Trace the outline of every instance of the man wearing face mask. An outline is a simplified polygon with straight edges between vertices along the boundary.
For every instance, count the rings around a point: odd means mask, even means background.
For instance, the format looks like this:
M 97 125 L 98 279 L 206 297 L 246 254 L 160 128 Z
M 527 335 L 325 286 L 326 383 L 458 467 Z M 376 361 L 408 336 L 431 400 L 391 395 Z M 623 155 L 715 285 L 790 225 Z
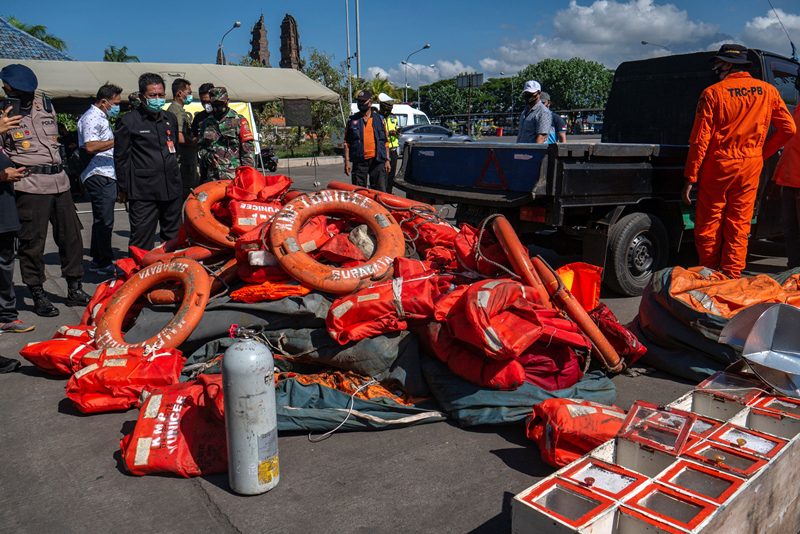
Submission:
M 388 191 L 387 177 L 391 167 L 388 151 L 388 137 L 382 116 L 371 109 L 372 93 L 368 90 L 361 90 L 356 98 L 359 111 L 348 119 L 344 137 L 344 173 L 347 177 L 352 172 L 352 183 L 357 186 L 368 187 L 381 191 Z
M 119 114 L 122 88 L 106 82 L 97 92 L 95 101 L 79 120 L 77 126 L 79 147 L 92 156 L 86 168 L 82 171 L 80 178 L 91 202 L 93 218 L 90 253 L 93 258 L 89 269 L 105 276 L 113 275 L 115 271 L 113 264 L 112 236 L 114 220 L 114 206 L 117 195 L 117 187 L 114 166 L 114 137 L 109 120 Z
M 714 75 L 719 81 L 705 89 L 700 97 L 689 142 L 690 146 L 684 172 L 686 180 L 682 195 L 685 204 L 691 205 L 690 194 L 694 183 L 699 184 L 695 220 L 695 243 L 701 265 L 719 271 L 732 278 L 738 278 L 745 266 L 750 228 L 764 159 L 769 158 L 795 133 L 796 127 L 777 89 L 771 84 L 751 77 L 747 70 L 749 64 L 747 47 L 735 44 L 724 44 L 712 60 Z M 767 139 L 770 123 L 775 128 L 774 133 Z
M 184 197 L 188 196 L 191 189 L 197 185 L 196 169 L 197 161 L 196 140 L 192 137 L 191 128 L 191 114 L 183 108 L 193 101 L 191 82 L 185 79 L 179 78 L 172 82 L 173 100 L 167 110 L 176 116 L 178 123 L 178 160 L 183 183 Z
M 127 202 L 131 232 L 129 245 L 148 250 L 154 248 L 156 228 L 160 227 L 160 239 L 165 242 L 178 234 L 183 197 L 182 184 L 177 157 L 178 131 L 176 118 L 172 113 L 162 110 L 165 100 L 165 88 L 163 78 L 156 73 L 145 73 L 138 78 L 142 104 L 136 109 L 122 116 L 117 122 L 115 132 L 114 161 L 119 190 L 118 202 Z
M 518 143 L 545 143 L 551 128 L 552 122 L 552 115 L 549 109 L 541 102 L 541 87 L 538 81 L 530 80 L 525 82 L 523 89 L 523 98 L 526 103 L 526 107 L 521 113 L 519 126 Z
M 203 123 L 202 134 L 199 140 L 199 157 L 206 167 L 209 180 L 231 179 L 235 178 L 235 170 L 240 166 L 254 166 L 254 138 L 246 119 L 228 106 L 228 94 L 225 87 L 214 87 L 210 92 L 212 112 Z
M 208 118 L 213 110 L 211 106 L 210 92 L 214 85 L 210 83 L 203 83 L 199 88 L 198 92 L 200 101 L 204 109 L 194 115 L 191 126 L 192 136 L 196 143 L 195 149 L 197 150 L 200 141 L 202 124 Z M 199 183 L 203 183 L 207 182 L 207 170 L 198 155 L 197 159 L 198 165 L 198 173 Z
M 36 95 L 38 80 L 31 69 L 21 64 L 11 64 L 0 70 L 4 90 L 8 96 L 20 100 L 22 118 L 19 125 L 2 136 L 3 148 L 16 167 L 26 167 L 27 175 L 15 183 L 16 204 L 21 227 L 18 236 L 18 254 L 22 279 L 32 294 L 35 314 L 52 318 L 60 313 L 48 298 L 43 288 L 45 280 L 44 251 L 49 222 L 53 227 L 53 233 L 59 252 L 62 274 L 67 280 L 67 306 L 85 306 L 91 297 L 83 291 L 81 281 L 83 276 L 82 255 L 83 245 L 79 221 L 70 191 L 70 183 L 61 159 L 56 114 L 51 101 L 43 95 Z

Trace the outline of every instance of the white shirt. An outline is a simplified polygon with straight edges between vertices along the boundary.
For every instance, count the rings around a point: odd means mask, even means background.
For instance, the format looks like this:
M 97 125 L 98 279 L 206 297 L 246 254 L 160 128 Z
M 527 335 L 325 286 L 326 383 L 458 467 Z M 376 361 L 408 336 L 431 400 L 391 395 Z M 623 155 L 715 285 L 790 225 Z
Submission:
M 84 148 L 87 142 L 113 140 L 114 136 L 106 114 L 93 104 L 80 118 L 77 125 L 79 147 Z M 100 175 L 116 180 L 114 165 L 113 148 L 95 154 L 86 168 L 81 174 L 80 178 L 83 182 L 92 175 Z

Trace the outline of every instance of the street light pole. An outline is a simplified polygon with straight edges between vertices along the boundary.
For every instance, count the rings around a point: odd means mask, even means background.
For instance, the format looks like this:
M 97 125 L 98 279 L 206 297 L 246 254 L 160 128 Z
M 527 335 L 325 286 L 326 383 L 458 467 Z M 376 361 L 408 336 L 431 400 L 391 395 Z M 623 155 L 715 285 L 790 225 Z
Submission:
M 669 47 L 661 44 L 656 43 L 643 40 L 641 42 L 642 45 L 648 45 L 662 48 L 669 52 L 674 52 Z
M 415 71 L 417 78 L 418 85 L 417 89 L 418 105 L 421 109 L 421 103 L 420 88 L 419 90 L 420 84 L 420 77 L 418 68 L 414 67 L 415 66 L 408 64 L 406 61 L 401 62 L 407 67 L 413 68 L 411 69 Z M 406 84 L 406 89 L 408 86 L 406 82 Z
M 408 62 L 411 56 L 417 53 L 430 48 L 432 46 L 427 42 L 423 47 L 410 53 L 404 62 L 402 62 L 406 68 L 404 68 L 404 101 L 408 102 L 407 95 L 407 90 L 408 86 L 407 77 L 407 72 Z
M 228 64 L 225 58 L 223 46 L 224 38 L 233 30 L 241 26 L 241 21 L 235 21 L 232 27 L 225 32 L 222 37 L 219 43 L 218 48 L 218 54 L 222 60 L 222 65 Z
M 359 0 L 355 0 L 355 21 L 356 41 L 357 77 L 361 78 L 361 64 L 360 41 L 360 19 Z
M 352 83 L 351 66 L 350 62 L 351 58 L 350 42 L 349 13 L 349 0 L 345 0 L 346 20 L 346 38 L 347 42 L 346 46 L 347 56 L 346 62 L 347 70 L 348 103 L 348 113 L 352 102 Z

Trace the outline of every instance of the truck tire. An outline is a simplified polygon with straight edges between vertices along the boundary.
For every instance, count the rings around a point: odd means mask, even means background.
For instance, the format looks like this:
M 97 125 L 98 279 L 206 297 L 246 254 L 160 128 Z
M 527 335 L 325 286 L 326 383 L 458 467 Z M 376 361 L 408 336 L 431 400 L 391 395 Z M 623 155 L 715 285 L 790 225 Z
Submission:
M 640 296 L 654 272 L 666 267 L 669 257 L 668 234 L 661 220 L 653 214 L 638 212 L 623 216 L 610 230 L 604 282 L 614 291 L 624 296 Z

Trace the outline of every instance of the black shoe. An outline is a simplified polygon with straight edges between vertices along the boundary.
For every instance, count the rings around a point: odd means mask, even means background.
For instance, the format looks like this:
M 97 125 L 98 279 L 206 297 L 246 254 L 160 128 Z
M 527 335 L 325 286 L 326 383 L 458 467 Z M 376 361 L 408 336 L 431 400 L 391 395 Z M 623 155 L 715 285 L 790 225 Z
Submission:
M 0 356 L 0 373 L 9 373 L 14 371 L 21 366 L 19 360 L 11 359 Z
M 68 281 L 68 290 L 66 302 L 67 306 L 86 306 L 89 302 L 91 298 L 83 289 L 80 281 Z
M 59 311 L 47 297 L 42 287 L 40 286 L 29 287 L 33 299 L 34 307 L 34 313 L 42 317 L 54 317 L 59 315 Z

